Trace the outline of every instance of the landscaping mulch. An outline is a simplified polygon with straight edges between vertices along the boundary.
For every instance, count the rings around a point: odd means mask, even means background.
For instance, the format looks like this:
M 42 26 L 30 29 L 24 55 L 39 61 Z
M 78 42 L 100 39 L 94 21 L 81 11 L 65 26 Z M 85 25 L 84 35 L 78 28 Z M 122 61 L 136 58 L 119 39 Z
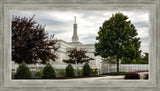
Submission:
M 99 77 L 104 77 L 106 75 L 96 75 L 94 76 L 87 76 L 89 77 L 85 76 L 80 76 L 68 77 L 62 77 L 52 78 L 55 79 L 73 79 L 82 78 L 86 78 Z M 44 79 L 42 78 L 29 78 L 33 80 L 36 79 Z M 22 79 L 12 79 L 15 80 L 24 80 Z M 29 80 L 28 78 L 27 80 Z

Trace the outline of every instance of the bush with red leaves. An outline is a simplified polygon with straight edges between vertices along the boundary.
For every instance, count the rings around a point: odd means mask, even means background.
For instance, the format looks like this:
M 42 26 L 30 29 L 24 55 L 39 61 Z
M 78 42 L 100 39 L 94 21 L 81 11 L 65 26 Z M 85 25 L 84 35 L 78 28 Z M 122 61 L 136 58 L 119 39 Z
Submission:
M 125 75 L 125 79 L 140 79 L 140 77 L 138 73 L 136 72 L 133 72 L 129 73 Z
M 144 79 L 148 79 L 149 74 L 146 74 Z

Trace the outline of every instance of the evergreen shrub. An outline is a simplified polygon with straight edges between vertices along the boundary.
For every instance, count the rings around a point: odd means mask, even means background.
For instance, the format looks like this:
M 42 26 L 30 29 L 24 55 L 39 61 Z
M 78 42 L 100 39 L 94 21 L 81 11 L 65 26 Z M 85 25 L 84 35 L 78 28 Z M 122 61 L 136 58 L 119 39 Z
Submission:
M 75 75 L 75 71 L 72 65 L 70 64 L 66 67 L 65 71 L 66 69 L 66 77 L 74 77 Z
M 90 76 L 91 73 L 91 69 L 88 63 L 84 63 L 86 64 L 83 66 L 83 76 Z
M 31 72 L 24 61 L 19 65 L 19 67 L 18 67 L 15 75 L 15 79 L 28 79 L 32 78 L 32 76 Z
M 56 78 L 56 74 L 54 69 L 51 64 L 47 63 L 43 70 L 43 78 L 46 79 L 52 79 Z

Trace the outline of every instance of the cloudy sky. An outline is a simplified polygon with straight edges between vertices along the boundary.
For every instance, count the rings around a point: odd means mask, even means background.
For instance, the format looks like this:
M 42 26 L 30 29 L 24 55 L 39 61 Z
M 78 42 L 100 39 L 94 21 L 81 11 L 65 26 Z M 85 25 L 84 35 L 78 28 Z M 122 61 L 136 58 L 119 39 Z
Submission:
M 12 15 L 16 15 L 24 17 L 24 16 L 29 17 L 33 17 L 31 16 L 35 15 L 34 19 L 40 24 L 42 25 L 46 25 L 45 30 L 50 34 L 55 34 L 55 36 L 57 39 L 61 39 L 67 41 L 67 42 L 71 42 L 71 39 L 73 34 L 73 30 L 74 16 L 76 16 L 78 27 L 77 32 L 78 30 L 79 41 L 83 43 L 84 44 L 91 44 L 95 43 L 96 40 L 95 40 L 97 33 L 99 30 L 99 28 L 105 20 L 109 19 L 111 16 L 117 12 L 121 12 L 125 15 L 127 15 L 129 19 L 127 20 L 131 20 L 131 23 L 134 24 L 138 32 L 138 37 L 142 38 L 141 39 L 141 50 L 144 52 L 148 52 L 149 50 L 149 13 L 146 11 L 19 11 L 17 12 L 12 12 Z

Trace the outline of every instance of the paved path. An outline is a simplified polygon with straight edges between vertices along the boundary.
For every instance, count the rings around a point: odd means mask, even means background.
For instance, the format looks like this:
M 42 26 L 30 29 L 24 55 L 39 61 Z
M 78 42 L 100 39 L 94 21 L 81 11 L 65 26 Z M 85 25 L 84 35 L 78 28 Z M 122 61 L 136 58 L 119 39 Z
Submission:
M 124 79 L 124 75 L 122 76 L 123 75 L 119 76 L 109 76 L 97 77 L 93 77 L 85 78 L 81 78 L 67 79 L 62 79 L 65 80 L 123 80 Z

